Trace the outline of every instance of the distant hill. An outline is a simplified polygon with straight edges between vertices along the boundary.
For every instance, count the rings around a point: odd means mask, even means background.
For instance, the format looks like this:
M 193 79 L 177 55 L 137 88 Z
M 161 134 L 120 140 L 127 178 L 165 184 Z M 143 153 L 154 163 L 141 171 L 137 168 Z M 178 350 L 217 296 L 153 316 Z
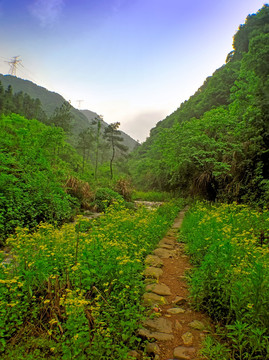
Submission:
M 129 135 L 122 131 L 120 131 L 123 139 L 123 144 L 127 146 L 129 148 L 129 152 L 130 152 L 135 149 L 138 145 L 138 142 L 129 136 Z M 88 120 L 90 124 L 97 118 L 99 118 L 98 114 L 95 113 L 89 110 L 81 110 L 81 112 Z M 101 119 L 101 131 L 104 132 L 104 130 L 108 125 L 106 122 Z
M 60 107 L 65 100 L 60 94 L 50 91 L 43 87 L 37 85 L 31 81 L 22 79 L 14 76 L 8 75 L 4 75 L 0 74 L 0 80 L 2 84 L 5 89 L 11 84 L 14 94 L 21 91 L 25 93 L 29 94 L 30 97 L 40 99 L 43 109 L 48 117 L 52 115 L 56 107 Z M 93 118 L 99 118 L 98 114 L 89 110 L 85 110 L 81 111 L 73 107 L 70 109 L 74 119 L 74 123 L 73 132 L 75 136 L 92 125 Z M 122 136 L 124 139 L 124 145 L 128 146 L 129 152 L 133 150 L 139 143 L 133 139 L 128 135 L 122 132 Z M 102 127 L 104 128 L 109 125 L 102 120 Z

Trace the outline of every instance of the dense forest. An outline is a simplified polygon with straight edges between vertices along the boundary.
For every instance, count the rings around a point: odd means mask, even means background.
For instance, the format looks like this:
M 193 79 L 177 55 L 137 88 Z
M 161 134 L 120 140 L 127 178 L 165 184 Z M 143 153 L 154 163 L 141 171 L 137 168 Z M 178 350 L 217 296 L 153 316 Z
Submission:
M 255 14 L 248 16 L 245 24 L 241 25 L 234 37 L 233 46 L 234 50 L 228 54 L 226 63 L 211 76 L 207 78 L 205 82 L 189 100 L 184 102 L 175 112 L 159 123 L 151 132 L 150 136 L 134 154 L 130 162 L 131 172 L 138 186 L 182 193 L 186 195 L 197 195 L 212 200 L 218 199 L 232 201 L 255 202 L 262 205 L 268 203 L 269 197 L 268 179 L 269 159 L 269 103 L 268 92 L 269 82 L 268 78 L 269 70 L 269 8 L 266 4 L 262 9 Z

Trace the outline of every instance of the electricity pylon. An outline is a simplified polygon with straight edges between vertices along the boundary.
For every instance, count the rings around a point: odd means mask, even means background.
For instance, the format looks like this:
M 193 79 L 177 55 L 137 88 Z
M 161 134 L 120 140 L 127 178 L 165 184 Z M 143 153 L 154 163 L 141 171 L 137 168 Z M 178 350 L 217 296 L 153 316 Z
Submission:
M 81 107 L 81 105 L 84 100 L 77 100 L 79 110 Z
M 9 74 L 15 76 L 16 76 L 17 65 L 21 63 L 23 61 L 19 59 L 18 60 L 19 56 L 15 56 L 9 61 L 6 62 L 10 65 L 10 67 Z

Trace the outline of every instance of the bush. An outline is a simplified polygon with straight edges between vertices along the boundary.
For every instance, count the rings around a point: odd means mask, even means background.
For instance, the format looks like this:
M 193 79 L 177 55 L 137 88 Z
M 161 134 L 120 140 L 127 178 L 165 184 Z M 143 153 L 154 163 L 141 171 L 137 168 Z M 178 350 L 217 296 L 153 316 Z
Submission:
M 108 188 L 100 188 L 96 191 L 95 195 L 95 199 L 93 203 L 94 208 L 96 211 L 103 212 L 114 202 L 116 201 L 121 203 L 125 202 L 122 196 L 118 193 Z

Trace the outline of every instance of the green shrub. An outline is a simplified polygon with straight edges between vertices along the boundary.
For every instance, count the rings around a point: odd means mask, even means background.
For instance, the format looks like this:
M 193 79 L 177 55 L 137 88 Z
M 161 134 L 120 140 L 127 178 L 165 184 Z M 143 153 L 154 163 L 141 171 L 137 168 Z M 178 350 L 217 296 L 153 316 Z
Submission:
M 94 208 L 98 211 L 100 212 L 104 212 L 112 203 L 116 201 L 121 203 L 125 202 L 122 196 L 116 192 L 108 188 L 100 188 L 96 191 L 95 195 L 95 199 L 93 203 Z

